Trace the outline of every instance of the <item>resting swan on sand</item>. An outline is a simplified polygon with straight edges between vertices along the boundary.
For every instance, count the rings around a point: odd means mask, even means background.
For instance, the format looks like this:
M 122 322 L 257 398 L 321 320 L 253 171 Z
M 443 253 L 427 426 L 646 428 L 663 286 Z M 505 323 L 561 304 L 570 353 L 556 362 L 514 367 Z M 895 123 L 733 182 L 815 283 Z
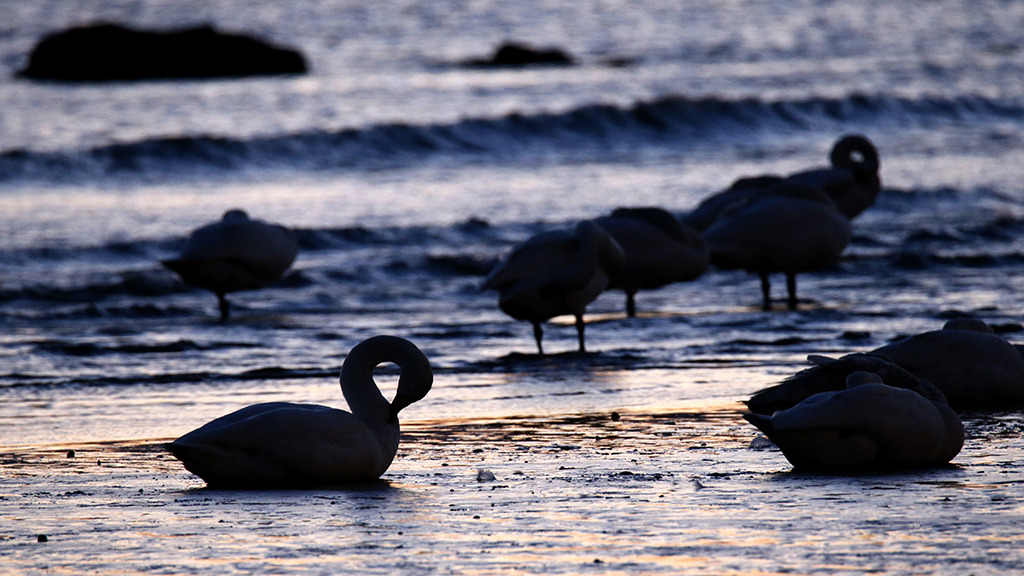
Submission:
M 885 356 L 920 379 L 929 381 L 944 393 L 950 405 L 956 409 L 1014 409 L 1024 406 L 1024 359 L 1022 351 L 997 334 L 982 320 L 961 318 L 948 321 L 941 330 L 930 331 L 908 337 L 876 349 L 873 353 Z
M 342 392 L 352 413 L 324 406 L 276 402 L 253 405 L 214 420 L 165 446 L 190 471 L 215 488 L 285 488 L 321 486 L 379 478 L 388 468 L 396 454 L 400 436 L 398 413 L 405 407 L 423 398 L 431 388 L 433 377 L 429 361 L 421 351 L 409 341 L 393 336 L 375 336 L 355 346 L 344 361 L 340 379 Z M 385 362 L 393 362 L 401 368 L 396 395 L 390 403 L 384 398 L 373 379 L 374 368 Z
M 850 222 L 836 210 L 834 203 L 819 189 L 803 185 L 783 183 L 772 188 L 742 207 L 718 220 L 701 235 L 710 249 L 711 263 L 722 269 L 742 269 L 759 275 L 761 282 L 764 310 L 771 310 L 769 273 L 784 273 L 787 279 L 788 307 L 792 310 L 797 308 L 796 277 L 798 273 L 814 270 L 835 263 L 850 240 L 852 232 Z
M 620 271 L 625 257 L 622 249 L 609 234 L 592 220 L 578 223 L 574 232 L 555 231 L 538 234 L 515 248 L 506 260 L 496 265 L 480 289 L 499 291 L 499 307 L 512 318 L 532 322 L 538 354 L 543 354 L 541 322 L 562 314 L 571 314 L 575 317 L 579 352 L 585 352 L 583 316 L 586 306 L 601 294 Z
M 744 418 L 754 425 L 779 447 L 789 462 L 798 470 L 853 473 L 862 471 L 941 466 L 947 464 L 959 453 L 964 441 L 964 430 L 960 419 L 951 408 L 943 403 L 930 400 L 913 391 L 885 385 L 878 375 L 866 372 L 857 372 L 847 377 L 847 389 L 816 394 L 788 409 L 766 415 L 745 413 Z
M 595 221 L 607 231 L 624 250 L 625 258 L 620 274 L 613 279 L 609 289 L 619 289 L 626 293 L 626 310 L 629 317 L 636 316 L 635 295 L 638 290 L 651 290 L 673 283 L 693 280 L 701 276 L 709 265 L 709 252 L 706 245 L 695 230 L 680 223 L 676 217 L 663 209 L 650 207 L 646 208 L 617 208 L 611 215 L 599 218 Z
M 877 375 L 889 386 L 915 391 L 927 399 L 947 404 L 945 396 L 932 384 L 920 380 L 906 370 L 884 357 L 874 354 L 854 353 L 836 359 L 815 355 L 809 356 L 808 361 L 813 365 L 793 375 L 776 385 L 765 388 L 753 394 L 745 403 L 751 412 L 769 416 L 775 412 L 793 407 L 813 395 L 823 392 L 843 390 L 847 388 L 847 377 L 856 372 L 869 372 Z
M 861 135 L 852 134 L 841 137 L 834 145 L 830 154 L 831 166 L 806 170 L 786 176 L 766 175 L 742 178 L 733 183 L 730 188 L 706 198 L 692 211 L 682 217 L 682 222 L 700 231 L 705 230 L 722 217 L 742 207 L 771 188 L 783 182 L 807 185 L 819 188 L 831 198 L 840 212 L 850 220 L 873 204 L 881 190 L 881 182 L 878 174 L 880 166 L 877 150 L 869 139 Z
M 163 265 L 178 274 L 185 283 L 213 292 L 218 298 L 221 320 L 227 320 L 229 316 L 229 304 L 225 294 L 232 292 L 262 288 L 280 279 L 294 261 L 298 250 L 298 242 L 293 233 L 283 227 L 252 219 L 242 210 L 234 209 L 226 212 L 221 220 L 196 229 L 191 235 L 182 254 L 177 258 L 162 261 Z

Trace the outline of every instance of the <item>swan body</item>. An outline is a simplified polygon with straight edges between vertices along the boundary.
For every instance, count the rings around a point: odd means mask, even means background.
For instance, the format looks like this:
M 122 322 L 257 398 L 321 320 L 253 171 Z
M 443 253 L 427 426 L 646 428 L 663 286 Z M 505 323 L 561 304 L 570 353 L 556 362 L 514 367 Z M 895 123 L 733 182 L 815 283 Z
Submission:
M 1019 349 L 994 332 L 987 324 L 978 320 L 957 319 L 949 322 L 942 329 L 914 335 L 876 349 L 874 353 L 884 355 L 919 378 L 931 382 L 945 394 L 951 406 L 957 409 L 1009 409 L 1024 406 L 1024 360 Z
M 692 211 L 682 217 L 682 221 L 700 231 L 705 230 L 718 220 L 744 206 L 781 183 L 801 184 L 818 188 L 828 195 L 841 213 L 849 219 L 854 218 L 874 203 L 881 190 L 881 181 L 879 175 L 880 162 L 877 149 L 867 137 L 855 134 L 842 136 L 834 145 L 830 153 L 831 166 L 806 170 L 785 176 L 775 175 L 763 175 L 738 179 L 727 189 L 705 199 Z
M 609 234 L 593 221 L 588 220 L 578 223 L 574 232 L 554 231 L 538 234 L 515 248 L 505 260 L 496 265 L 482 285 L 481 290 L 496 290 L 499 294 L 499 308 L 513 318 L 528 321 L 533 324 L 538 353 L 543 354 L 541 322 L 562 314 L 572 314 L 576 321 L 579 351 L 585 351 L 583 314 L 587 305 L 598 297 L 618 274 L 622 267 L 625 256 L 622 249 Z
M 865 372 L 856 372 L 847 377 L 847 389 L 815 394 L 790 408 L 767 415 L 745 413 L 744 417 L 778 446 L 786 458 L 796 469 L 832 472 L 847 472 L 940 466 L 949 463 L 961 450 L 964 438 L 963 426 L 957 414 L 946 404 L 930 400 L 913 391 L 886 385 L 879 376 Z
M 398 449 L 400 430 L 397 414 L 401 409 L 423 398 L 431 388 L 433 377 L 429 361 L 419 349 L 409 341 L 393 336 L 375 336 L 356 345 L 345 360 L 341 372 L 341 390 L 352 412 L 316 405 L 275 402 L 252 405 L 214 420 L 165 446 L 190 471 L 204 479 L 211 488 L 295 488 L 320 486 L 377 479 L 388 469 Z M 393 362 L 401 368 L 396 395 L 389 404 L 373 380 L 373 369 L 383 362 Z
M 251 219 L 243 210 L 228 210 L 221 220 L 198 228 L 191 235 L 182 254 L 176 258 L 162 261 L 163 265 L 178 274 L 187 284 L 211 291 L 217 296 L 222 320 L 228 320 L 230 308 L 225 294 L 237 291 L 259 289 L 279 280 L 294 261 L 298 250 L 298 242 L 293 233 L 283 227 Z
M 852 231 L 850 223 L 835 207 L 834 203 L 819 189 L 803 185 L 783 183 L 754 198 L 750 202 L 712 224 L 702 235 L 710 250 L 711 263 L 722 269 L 741 269 L 760 275 L 764 310 L 771 310 L 769 274 L 781 272 L 787 277 L 788 308 L 797 308 L 796 277 L 798 273 L 817 269 L 836 262 L 851 238 Z
M 843 390 L 847 388 L 847 379 L 852 373 L 861 372 L 876 374 L 889 386 L 914 391 L 927 399 L 942 403 L 947 403 L 945 395 L 929 382 L 921 381 L 909 372 L 885 357 L 875 354 L 854 353 L 835 359 L 819 356 L 810 356 L 811 367 L 804 369 L 776 385 L 765 388 L 755 393 L 745 403 L 750 411 L 757 414 L 770 415 L 777 411 L 791 408 L 813 395 L 824 392 Z
M 709 265 L 709 249 L 696 231 L 680 223 L 677 218 L 668 212 L 659 208 L 618 208 L 611 215 L 599 218 L 595 221 L 614 238 L 624 251 L 625 257 L 619 275 L 612 279 L 609 289 L 621 289 L 626 295 L 627 316 L 633 317 L 636 313 L 635 295 L 638 291 L 656 289 L 672 283 L 694 280 L 702 275 Z

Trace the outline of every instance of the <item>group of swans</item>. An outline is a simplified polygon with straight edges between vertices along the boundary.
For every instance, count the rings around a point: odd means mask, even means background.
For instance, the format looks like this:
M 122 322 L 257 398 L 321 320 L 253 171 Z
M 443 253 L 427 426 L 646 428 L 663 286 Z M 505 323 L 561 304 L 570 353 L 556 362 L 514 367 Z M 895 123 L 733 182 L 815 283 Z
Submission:
M 706 199 L 691 212 L 679 218 L 660 208 L 619 208 L 609 215 L 579 223 L 574 231 L 544 232 L 528 239 L 495 266 L 481 288 L 499 292 L 499 307 L 513 318 L 532 322 L 538 351 L 543 355 L 541 323 L 558 315 L 571 314 L 575 317 L 580 352 L 585 351 L 583 317 L 586 306 L 606 290 L 622 290 L 626 295 L 626 313 L 630 318 L 636 315 L 635 293 L 698 278 L 712 265 L 721 269 L 740 269 L 757 274 L 761 281 L 763 310 L 771 310 L 770 274 L 783 273 L 786 278 L 789 309 L 797 309 L 796 274 L 828 266 L 838 259 L 853 235 L 850 220 L 872 204 L 880 191 L 878 151 L 865 136 L 847 135 L 836 141 L 830 156 L 832 166 L 798 172 L 787 176 L 766 175 L 740 179 L 729 188 Z
M 855 353 L 837 359 L 815 356 L 809 358 L 813 366 L 751 396 L 743 417 L 773 441 L 795 469 L 843 474 L 943 466 L 955 459 L 964 444 L 964 428 L 956 409 L 1005 409 L 1024 406 L 1024 348 L 1010 344 L 980 320 L 960 319 L 948 322 L 942 329 L 907 337 L 867 353 Z M 166 445 L 167 449 L 211 488 L 311 488 L 374 480 L 386 472 L 396 455 L 400 436 L 398 411 L 427 396 L 434 378 L 429 360 L 412 342 L 395 336 L 375 336 L 356 345 L 342 364 L 340 386 L 351 412 L 315 405 L 274 402 L 253 405 L 216 419 Z M 389 362 L 397 364 L 401 370 L 394 398 L 388 403 L 372 378 L 376 366 Z
M 968 410 L 1002 410 L 1024 408 L 1024 348 L 1009 343 L 984 322 L 974 319 L 958 319 L 947 322 L 943 329 L 906 337 L 867 353 L 852 354 L 835 360 L 818 356 L 808 358 L 815 365 L 749 397 L 744 418 L 772 440 L 795 468 L 836 472 L 923 467 L 947 464 L 959 453 L 964 441 L 964 428 L 957 411 Z
M 955 409 L 1005 409 L 1024 406 L 1024 347 L 1011 345 L 980 320 L 959 319 L 948 322 L 943 329 L 910 336 L 867 353 L 854 353 L 838 359 L 810 356 L 813 366 L 751 396 L 743 417 L 767 436 L 796 469 L 844 473 L 938 466 L 949 463 L 964 445 L 964 427 Z M 373 480 L 385 473 L 396 455 L 400 436 L 398 412 L 428 395 L 434 376 L 428 359 L 412 342 L 395 336 L 376 336 L 355 345 L 343 363 L 339 385 L 352 412 L 316 405 L 275 402 L 253 405 L 216 419 L 165 446 L 189 470 L 215 488 L 303 488 Z M 400 373 L 395 397 L 388 403 L 372 378 L 376 366 L 389 362 L 399 365 Z
M 606 289 L 624 291 L 628 316 L 634 316 L 636 291 L 698 278 L 709 265 L 750 270 L 761 275 L 765 308 L 770 308 L 768 273 L 784 272 L 789 286 L 789 307 L 796 307 L 795 274 L 827 264 L 839 256 L 851 236 L 849 220 L 872 203 L 878 192 L 877 155 L 866 138 L 854 136 L 841 138 L 832 153 L 833 168 L 800 172 L 787 177 L 765 176 L 744 179 L 706 201 L 682 221 L 658 208 L 624 208 L 599 218 L 578 223 L 573 231 L 544 232 L 523 243 L 491 272 L 482 287 L 500 292 L 499 307 L 512 317 L 532 322 L 538 351 L 543 354 L 541 322 L 561 314 L 575 315 L 579 350 L 585 350 L 583 314 L 587 305 Z M 1024 406 L 1024 350 L 1008 343 L 983 322 L 958 318 L 939 330 L 908 337 L 870 352 L 838 358 L 810 357 L 814 366 L 750 397 L 744 417 L 773 441 L 795 468 L 843 472 L 943 465 L 953 460 L 964 443 L 964 428 L 955 410 Z M 340 382 L 351 413 L 323 406 L 277 402 L 254 405 L 219 418 L 166 445 L 168 450 L 211 487 L 241 488 L 321 486 L 380 478 L 396 455 L 400 434 L 397 412 L 428 394 L 433 378 L 429 360 L 415 345 L 399 337 L 377 336 L 355 346 L 343 364 Z M 224 320 L 229 314 L 226 293 L 263 287 L 279 279 L 294 261 L 298 242 L 286 228 L 250 219 L 242 210 L 230 210 L 221 221 L 195 230 L 180 258 L 163 262 L 189 283 L 216 293 Z M 373 380 L 373 370 L 387 361 L 402 369 L 395 398 L 388 403 Z

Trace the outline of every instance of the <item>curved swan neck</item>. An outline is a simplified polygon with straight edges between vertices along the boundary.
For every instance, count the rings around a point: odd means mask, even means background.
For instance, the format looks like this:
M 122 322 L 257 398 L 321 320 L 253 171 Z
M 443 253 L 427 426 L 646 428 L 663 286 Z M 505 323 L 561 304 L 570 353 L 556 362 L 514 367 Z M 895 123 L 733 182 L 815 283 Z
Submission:
M 876 174 L 881 166 L 876 148 L 867 138 L 859 135 L 850 135 L 844 137 L 836 143 L 830 155 L 830 160 L 833 166 L 867 174 Z M 853 156 L 854 153 L 860 154 L 859 160 Z
M 396 415 L 398 411 L 425 396 L 432 384 L 432 371 L 425 355 L 409 341 L 393 336 L 377 336 L 366 340 L 355 346 L 344 361 L 341 372 L 340 381 L 342 392 L 353 414 L 368 423 L 397 423 Z M 395 363 L 401 370 L 395 400 L 391 404 L 384 398 L 373 378 L 374 368 L 385 362 Z

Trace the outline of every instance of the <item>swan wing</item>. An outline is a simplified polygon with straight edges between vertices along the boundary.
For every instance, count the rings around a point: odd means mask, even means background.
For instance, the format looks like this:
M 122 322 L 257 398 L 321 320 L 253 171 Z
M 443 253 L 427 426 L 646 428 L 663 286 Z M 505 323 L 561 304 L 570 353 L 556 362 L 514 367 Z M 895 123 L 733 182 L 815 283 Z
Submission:
M 269 403 L 249 407 L 215 420 L 168 445 L 168 449 L 182 460 L 186 467 L 213 486 L 236 487 L 321 485 L 378 478 L 386 469 L 397 451 L 398 427 L 387 430 L 374 430 L 349 412 L 321 406 L 283 403 Z

